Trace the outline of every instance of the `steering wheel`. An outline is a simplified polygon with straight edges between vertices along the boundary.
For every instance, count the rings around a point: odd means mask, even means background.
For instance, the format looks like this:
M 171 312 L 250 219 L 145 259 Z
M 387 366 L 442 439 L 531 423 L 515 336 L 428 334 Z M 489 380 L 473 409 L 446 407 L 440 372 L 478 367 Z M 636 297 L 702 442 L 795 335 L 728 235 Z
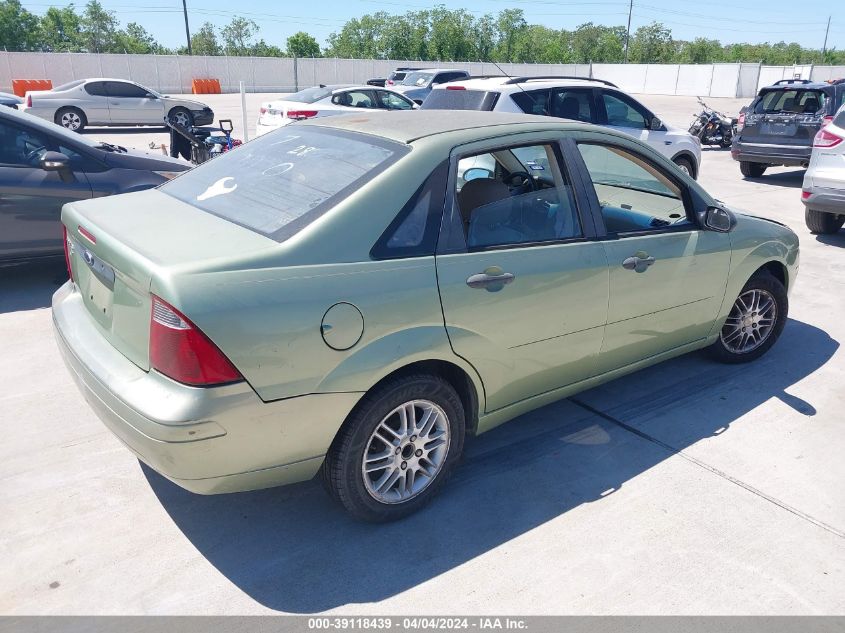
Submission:
M 515 171 L 502 178 L 503 183 L 513 190 L 523 193 L 530 191 L 536 191 L 536 183 L 529 173 L 525 171 Z M 518 184 L 514 182 L 517 178 L 521 178 L 523 181 Z
M 44 147 L 39 147 L 29 152 L 26 156 L 24 160 L 26 164 L 33 164 L 36 159 L 40 159 L 39 154 L 47 149 Z

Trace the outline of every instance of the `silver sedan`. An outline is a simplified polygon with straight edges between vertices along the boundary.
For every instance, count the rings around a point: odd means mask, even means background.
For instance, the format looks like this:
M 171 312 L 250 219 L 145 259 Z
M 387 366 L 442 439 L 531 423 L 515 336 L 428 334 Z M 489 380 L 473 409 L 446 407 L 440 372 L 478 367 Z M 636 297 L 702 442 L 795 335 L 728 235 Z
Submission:
M 24 105 L 19 108 L 28 113 L 56 123 L 72 131 L 80 131 L 87 126 L 121 126 L 162 125 L 166 116 L 172 122 L 185 126 L 211 124 L 215 116 L 211 108 L 200 102 L 167 96 L 130 81 L 119 79 L 98 78 L 77 80 L 46 91 L 27 91 Z

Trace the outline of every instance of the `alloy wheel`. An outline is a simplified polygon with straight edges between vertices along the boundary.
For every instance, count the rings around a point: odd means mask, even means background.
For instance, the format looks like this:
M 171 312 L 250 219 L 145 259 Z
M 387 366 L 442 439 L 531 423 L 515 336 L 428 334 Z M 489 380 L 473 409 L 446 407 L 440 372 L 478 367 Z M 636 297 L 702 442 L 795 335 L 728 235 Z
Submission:
M 62 113 L 60 121 L 62 126 L 70 130 L 74 131 L 80 128 L 81 124 L 81 119 L 76 112 L 69 111 Z
M 729 351 L 739 354 L 748 353 L 761 346 L 771 334 L 777 320 L 777 304 L 773 295 L 766 290 L 758 289 L 752 289 L 744 292 L 737 298 L 721 331 L 720 337 L 723 344 Z
M 188 114 L 182 111 L 178 111 L 171 116 L 171 122 L 183 127 L 188 127 L 190 124 L 190 122 Z
M 418 495 L 432 483 L 442 469 L 449 451 L 450 439 L 449 420 L 441 407 L 427 400 L 413 400 L 398 406 L 385 416 L 371 435 L 363 454 L 362 474 L 366 490 L 377 501 L 387 504 L 403 503 Z

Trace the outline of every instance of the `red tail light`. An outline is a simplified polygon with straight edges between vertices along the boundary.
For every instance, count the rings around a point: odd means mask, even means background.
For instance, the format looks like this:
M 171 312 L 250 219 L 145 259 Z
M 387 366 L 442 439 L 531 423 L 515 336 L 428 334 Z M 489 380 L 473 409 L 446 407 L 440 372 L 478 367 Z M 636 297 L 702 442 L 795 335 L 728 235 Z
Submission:
M 809 199 L 812 194 L 808 191 L 802 191 L 802 196 L 801 194 L 802 200 L 806 200 Z
M 63 232 L 64 254 L 68 275 L 70 280 L 73 281 L 73 276 L 70 257 L 70 240 L 69 240 L 66 227 L 63 224 Z
M 843 138 L 823 128 L 815 136 L 813 143 L 813 147 L 822 148 L 828 148 L 836 146 L 844 140 Z
M 394 81 L 390 79 L 387 79 L 385 83 L 387 84 L 385 85 L 394 85 Z
M 308 110 L 287 110 L 287 118 L 294 119 L 305 119 L 315 117 L 318 113 L 318 111 Z
M 739 115 L 737 123 L 737 132 L 741 131 L 743 130 L 745 124 L 746 114 L 747 113 L 743 112 Z
M 239 381 L 244 379 L 240 373 L 215 345 L 189 320 L 177 310 L 153 294 L 149 349 L 151 367 L 176 381 L 194 386 L 209 386 Z
M 466 86 L 455 85 L 451 85 L 446 87 L 447 90 L 466 90 Z
M 265 114 L 267 111 L 267 109 L 263 107 L 261 107 L 260 110 L 260 114 Z

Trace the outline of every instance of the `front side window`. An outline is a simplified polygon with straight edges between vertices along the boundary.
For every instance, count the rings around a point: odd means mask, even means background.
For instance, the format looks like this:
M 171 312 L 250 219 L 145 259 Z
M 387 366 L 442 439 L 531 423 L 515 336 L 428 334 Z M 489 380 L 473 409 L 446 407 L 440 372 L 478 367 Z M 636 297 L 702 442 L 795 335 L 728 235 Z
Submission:
M 458 162 L 455 199 L 463 223 L 467 246 L 471 250 L 493 247 L 545 242 L 577 238 L 583 235 L 571 185 L 560 168 L 558 150 L 554 144 L 537 144 L 525 146 L 517 146 L 464 157 Z
M 110 97 L 121 98 L 142 98 L 147 95 L 147 91 L 136 85 L 123 82 L 106 82 L 106 89 Z
M 13 126 L 0 122 L 0 164 L 22 167 L 37 167 L 41 158 L 45 152 L 49 150 L 49 141 L 47 137 L 27 129 Z
M 663 229 L 676 226 L 691 227 L 691 223 L 687 215 L 681 188 L 660 169 L 643 157 L 620 147 L 605 145 L 581 143 L 578 147 L 591 178 L 597 196 L 608 233 L 623 233 Z
M 432 73 L 422 72 L 410 72 L 405 77 L 400 85 L 422 87 L 427 86 L 434 76 Z
M 550 116 L 549 99 L 550 90 L 544 90 L 522 91 L 511 94 L 511 98 L 524 113 L 531 114 L 546 116 Z
M 377 91 L 380 107 L 389 110 L 409 110 L 413 109 L 413 104 L 408 100 L 396 94 L 384 91 Z
M 611 126 L 628 128 L 643 129 L 648 127 L 645 115 L 631 104 L 617 96 L 606 92 L 603 92 L 602 97 L 606 112 L 607 118 L 607 125 Z
M 289 133 L 285 130 L 262 136 L 234 150 L 201 165 L 160 187 L 162 192 L 207 212 L 282 242 L 293 235 L 369 181 L 410 150 L 405 145 L 361 134 L 301 125 Z

